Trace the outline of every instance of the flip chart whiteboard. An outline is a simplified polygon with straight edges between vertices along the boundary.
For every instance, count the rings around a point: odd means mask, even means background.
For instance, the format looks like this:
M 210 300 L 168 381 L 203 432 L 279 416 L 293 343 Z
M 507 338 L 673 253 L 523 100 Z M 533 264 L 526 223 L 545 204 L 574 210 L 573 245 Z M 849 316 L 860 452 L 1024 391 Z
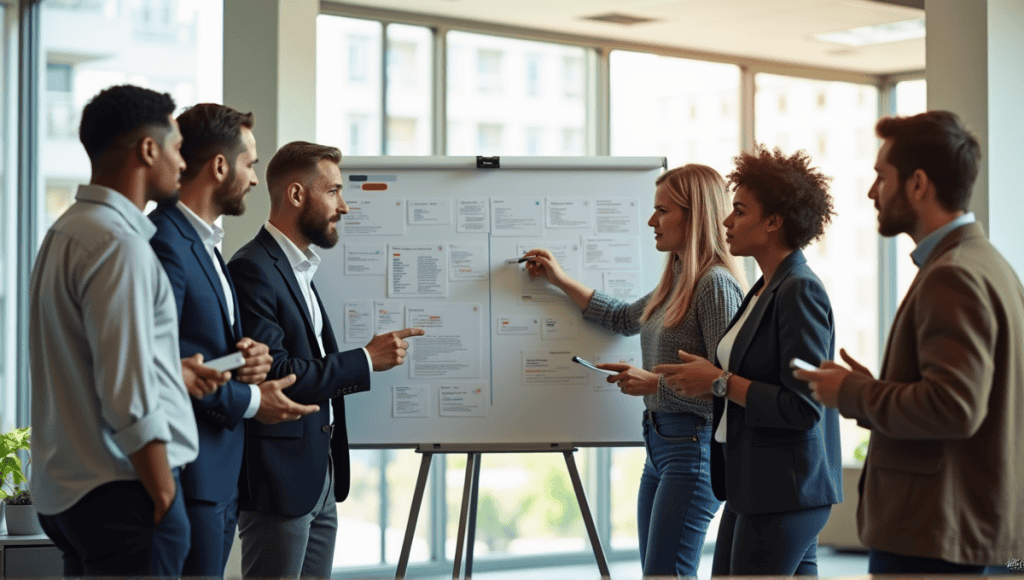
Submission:
M 641 442 L 642 398 L 623 395 L 605 376 L 570 361 L 574 355 L 595 362 L 625 361 L 641 367 L 639 337 L 622 337 L 583 320 L 577 305 L 546 281 L 529 279 L 522 264 L 508 262 L 532 248 L 547 247 L 558 255 L 564 268 L 586 285 L 632 301 L 655 289 L 665 262 L 646 223 L 652 211 L 656 177 L 665 169 L 663 157 L 345 157 L 340 164 L 349 212 L 339 224 L 340 240 L 335 249 L 318 251 L 323 260 L 314 280 L 343 350 L 364 346 L 373 334 L 410 326 L 422 326 L 428 335 L 411 338 L 406 363 L 387 372 L 373 374 L 370 391 L 345 397 L 349 440 L 353 447 L 402 447 L 429 444 L 541 445 L 546 444 L 611 445 Z

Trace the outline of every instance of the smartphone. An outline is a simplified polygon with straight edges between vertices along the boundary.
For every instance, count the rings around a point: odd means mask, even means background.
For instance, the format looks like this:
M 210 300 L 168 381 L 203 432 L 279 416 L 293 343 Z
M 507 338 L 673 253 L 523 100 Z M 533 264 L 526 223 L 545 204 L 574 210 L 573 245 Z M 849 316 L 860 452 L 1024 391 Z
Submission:
M 790 362 L 790 367 L 793 369 L 798 369 L 810 371 L 815 371 L 819 368 L 811 364 L 798 358 L 793 358 Z
M 219 372 L 223 372 L 233 370 L 241 367 L 245 365 L 245 359 L 241 352 L 235 352 L 235 353 L 211 360 L 202 362 L 202 364 Z
M 577 356 L 573 356 L 572 361 L 582 365 L 592 370 L 602 373 L 612 375 L 618 374 L 618 372 L 599 368 L 597 366 L 590 362 Z

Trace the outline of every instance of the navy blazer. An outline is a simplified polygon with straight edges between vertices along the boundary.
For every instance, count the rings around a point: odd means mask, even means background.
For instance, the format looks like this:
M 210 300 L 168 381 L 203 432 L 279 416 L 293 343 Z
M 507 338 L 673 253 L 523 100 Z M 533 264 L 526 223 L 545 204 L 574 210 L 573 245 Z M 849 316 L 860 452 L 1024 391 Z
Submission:
M 835 343 L 833 314 L 828 297 L 821 282 L 808 266 L 802 251 L 796 250 L 782 261 L 739 332 L 730 353 L 729 370 L 741 377 L 751 380 L 745 406 L 729 403 L 725 452 L 723 457 L 723 445 L 713 440 L 711 453 L 712 483 L 716 498 L 727 500 L 737 513 L 754 514 L 790 511 L 842 502 L 839 418 L 836 409 L 826 409 L 811 397 L 808 385 L 792 376 L 789 362 L 794 356 L 816 365 L 833 358 Z M 763 276 L 748 293 L 729 326 L 733 326 L 748 306 L 752 297 L 764 284 Z M 713 406 L 716 429 L 725 408 L 725 398 L 715 397 Z
M 334 491 L 336 501 L 344 501 L 349 491 L 349 458 L 343 395 L 369 390 L 371 369 L 362 348 L 340 352 L 327 314 L 314 284 L 313 290 L 320 304 L 323 325 L 321 337 L 326 355 L 321 357 L 308 307 L 290 262 L 278 243 L 265 228 L 261 228 L 256 237 L 238 250 L 227 265 L 236 284 L 243 326 L 250 338 L 267 344 L 274 361 L 267 378 L 276 379 L 294 373 L 297 381 L 283 392 L 298 403 L 320 405 L 320 411 L 290 422 L 268 425 L 248 420 L 245 459 L 240 487 L 241 509 L 297 517 L 311 512 L 320 496 L 327 472 L 329 449 L 333 461 L 335 478 Z M 333 437 L 329 425 L 329 410 L 326 403 L 333 404 L 335 425 Z
M 242 338 L 236 296 L 225 297 L 222 284 L 208 252 L 195 229 L 173 201 L 160 206 L 149 215 L 157 230 L 150 243 L 160 260 L 173 288 L 179 321 L 179 348 L 184 358 L 201 352 L 207 361 L 238 351 L 235 344 Z M 212 502 L 221 502 L 230 499 L 236 491 L 243 456 L 244 430 L 241 420 L 251 401 L 252 393 L 248 385 L 232 380 L 201 400 L 190 398 L 195 413 L 199 436 L 199 456 L 184 469 L 181 477 L 184 496 Z M 226 299 L 233 300 L 236 314 L 234 326 L 230 323 Z M 221 265 L 230 285 L 231 279 L 222 261 Z

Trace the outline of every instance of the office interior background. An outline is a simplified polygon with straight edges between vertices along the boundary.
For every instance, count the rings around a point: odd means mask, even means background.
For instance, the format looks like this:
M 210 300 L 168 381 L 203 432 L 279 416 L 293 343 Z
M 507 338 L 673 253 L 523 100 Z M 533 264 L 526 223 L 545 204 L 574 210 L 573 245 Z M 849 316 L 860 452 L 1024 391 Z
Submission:
M 255 131 L 261 159 L 269 160 L 278 145 L 299 138 L 339 146 L 345 155 L 665 155 L 669 168 L 696 161 L 728 174 L 733 156 L 759 142 L 791 152 L 804 148 L 832 181 L 837 216 L 824 238 L 805 252 L 828 290 L 836 312 L 837 342 L 877 370 L 890 320 L 914 273 L 909 238 L 881 239 L 876 232 L 875 211 L 868 195 L 878 143 L 873 128 L 880 115 L 917 113 L 926 110 L 925 11 L 921 0 L 613 1 L 362 0 L 345 3 L 287 0 L 0 0 L 0 221 L 0 428 L 28 424 L 27 287 L 34 254 L 49 225 L 72 203 L 77 185 L 89 181 L 89 162 L 77 138 L 78 115 L 89 98 L 106 86 L 128 82 L 171 93 L 180 107 L 209 100 L 257 112 Z M 556 454 L 498 455 L 483 457 L 475 551 L 478 570 L 594 561 L 561 456 Z M 420 457 L 411 449 L 361 449 L 352 451 L 352 494 L 339 508 L 336 573 L 357 576 L 395 568 Z M 611 559 L 636 559 L 636 489 L 645 455 L 643 447 L 584 448 L 576 453 L 597 525 Z M 441 573 L 452 565 L 465 459 L 454 455 L 435 461 L 413 548 L 411 572 Z M 248 215 L 225 222 L 227 255 L 249 239 L 267 215 L 263 183 L 250 194 Z M 868 433 L 848 421 L 841 432 L 845 466 L 857 468 Z M 269 103 L 245 100 L 270 83 Z M 276 34 L 297 28 L 312 34 L 288 38 Z M 991 9 L 996 0 L 968 0 Z M 749 262 L 748 284 L 759 275 Z

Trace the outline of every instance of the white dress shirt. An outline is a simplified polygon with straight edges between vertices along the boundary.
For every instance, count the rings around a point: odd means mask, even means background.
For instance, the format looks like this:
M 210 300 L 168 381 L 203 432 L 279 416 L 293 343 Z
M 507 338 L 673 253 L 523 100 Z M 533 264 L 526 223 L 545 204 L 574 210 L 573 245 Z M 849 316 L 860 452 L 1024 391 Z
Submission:
M 728 371 L 732 350 L 739 332 L 757 303 L 759 296 L 755 295 L 751 298 L 742 314 L 736 322 L 722 338 L 719 343 L 716 352 L 720 368 Z M 714 434 L 715 441 L 722 443 L 726 443 L 727 415 L 728 409 L 731 402 L 726 398 L 723 413 Z
M 33 499 L 39 513 L 51 515 L 66 511 L 94 488 L 113 481 L 138 479 L 129 457 L 151 441 L 165 441 L 168 463 L 173 469 L 190 463 L 198 456 L 198 434 L 192 407 L 182 377 L 176 304 L 170 282 L 149 243 L 157 228 L 126 196 L 105 187 L 84 184 L 78 190 L 75 203 L 55 222 L 46 235 L 33 268 L 30 293 L 29 325 L 32 401 Z
M 305 251 L 301 250 L 283 233 L 267 220 L 265 227 L 272 237 L 276 240 L 288 259 L 301 288 L 310 314 L 321 356 L 325 355 L 322 336 L 323 320 L 320 305 L 312 288 L 312 279 L 322 260 L 310 246 Z M 361 348 L 366 357 L 369 369 L 373 368 L 372 360 L 366 348 Z M 330 421 L 333 425 L 333 406 L 329 405 Z
M 187 206 L 179 200 L 175 206 L 182 212 L 193 227 L 204 245 L 218 275 L 228 312 L 229 322 L 233 327 L 235 322 L 234 297 L 231 287 L 224 272 L 221 260 L 217 255 L 216 249 L 223 239 L 223 230 L 216 223 L 210 224 L 196 214 Z M 244 419 L 252 418 L 258 411 L 261 401 L 261 392 L 258 386 L 250 384 L 251 396 L 248 408 L 243 415 Z

